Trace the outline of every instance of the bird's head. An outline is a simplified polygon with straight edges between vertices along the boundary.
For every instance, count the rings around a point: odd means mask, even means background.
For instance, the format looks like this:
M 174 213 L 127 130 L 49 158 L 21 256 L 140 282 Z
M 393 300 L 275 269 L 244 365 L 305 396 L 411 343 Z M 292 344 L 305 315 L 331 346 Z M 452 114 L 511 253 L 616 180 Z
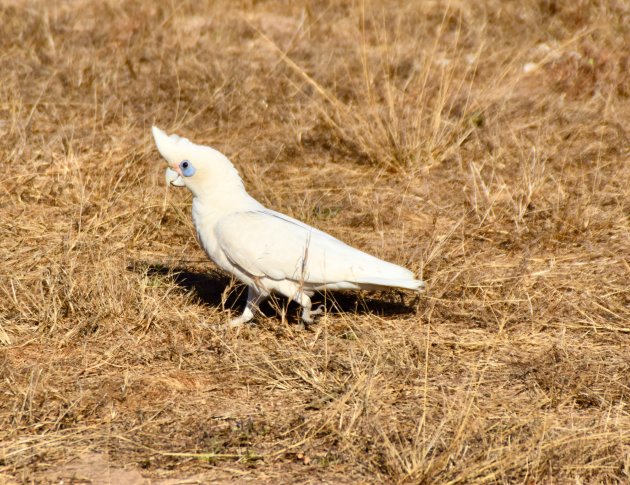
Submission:
M 165 132 L 154 126 L 152 132 L 159 152 L 168 164 L 165 175 L 167 185 L 179 187 L 186 187 L 197 197 L 212 193 L 218 190 L 233 189 L 235 183 L 237 187 L 243 188 L 242 182 L 238 173 L 228 158 L 218 151 L 208 146 L 198 145 L 183 137 L 173 134 L 169 136 Z

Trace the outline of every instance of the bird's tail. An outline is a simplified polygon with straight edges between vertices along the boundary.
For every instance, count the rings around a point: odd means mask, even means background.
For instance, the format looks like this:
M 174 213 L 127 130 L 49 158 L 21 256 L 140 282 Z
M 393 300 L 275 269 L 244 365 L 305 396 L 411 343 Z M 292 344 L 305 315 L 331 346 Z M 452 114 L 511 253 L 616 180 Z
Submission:
M 416 279 L 393 279 L 373 277 L 362 281 L 357 282 L 362 288 L 367 289 L 399 288 L 420 292 L 425 291 L 426 285 L 424 281 Z

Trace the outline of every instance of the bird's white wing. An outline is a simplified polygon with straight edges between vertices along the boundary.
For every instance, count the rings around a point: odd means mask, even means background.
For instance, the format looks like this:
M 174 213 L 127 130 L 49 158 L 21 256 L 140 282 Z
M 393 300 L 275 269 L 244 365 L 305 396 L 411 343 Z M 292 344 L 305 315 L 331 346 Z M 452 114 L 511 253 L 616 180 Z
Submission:
M 276 280 L 287 279 L 317 285 L 339 282 L 351 282 L 360 284 L 382 286 L 397 286 L 418 289 L 423 283 L 415 279 L 413 273 L 401 267 L 381 260 L 349 246 L 327 234 L 292 218 L 270 210 L 259 210 L 233 213 L 221 219 L 215 229 L 218 243 L 231 262 L 245 272 L 255 277 L 266 277 Z

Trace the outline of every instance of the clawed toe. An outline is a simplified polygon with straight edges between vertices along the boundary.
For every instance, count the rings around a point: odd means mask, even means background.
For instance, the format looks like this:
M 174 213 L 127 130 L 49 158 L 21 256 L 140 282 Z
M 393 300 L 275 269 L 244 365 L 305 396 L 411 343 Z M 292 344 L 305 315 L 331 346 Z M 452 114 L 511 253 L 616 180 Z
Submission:
M 321 304 L 316 310 L 310 312 L 312 316 L 313 315 L 317 315 L 321 314 L 326 310 L 325 305 Z
M 317 315 L 321 314 L 325 311 L 325 307 L 324 305 L 320 305 L 316 310 L 311 310 L 304 308 L 303 313 L 302 311 L 301 319 L 304 324 L 312 324 L 314 321 L 314 316 Z
M 237 319 L 233 319 L 221 325 L 220 328 L 224 330 L 236 328 L 244 326 L 245 322 L 241 321 Z
M 245 324 L 251 325 L 255 324 L 249 320 L 240 316 L 235 318 L 234 318 L 225 323 L 219 324 L 213 324 L 203 323 L 202 326 L 206 328 L 211 328 L 211 329 L 223 331 L 237 328 L 247 325 Z

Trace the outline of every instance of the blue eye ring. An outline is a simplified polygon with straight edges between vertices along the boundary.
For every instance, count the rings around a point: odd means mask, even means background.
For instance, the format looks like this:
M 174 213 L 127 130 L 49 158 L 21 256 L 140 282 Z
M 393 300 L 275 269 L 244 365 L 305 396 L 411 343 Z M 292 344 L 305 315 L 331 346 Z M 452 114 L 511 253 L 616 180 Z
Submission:
M 192 164 L 189 160 L 182 160 L 184 161 L 180 162 L 179 167 L 183 176 L 188 177 L 189 177 L 195 174 L 196 170 Z

